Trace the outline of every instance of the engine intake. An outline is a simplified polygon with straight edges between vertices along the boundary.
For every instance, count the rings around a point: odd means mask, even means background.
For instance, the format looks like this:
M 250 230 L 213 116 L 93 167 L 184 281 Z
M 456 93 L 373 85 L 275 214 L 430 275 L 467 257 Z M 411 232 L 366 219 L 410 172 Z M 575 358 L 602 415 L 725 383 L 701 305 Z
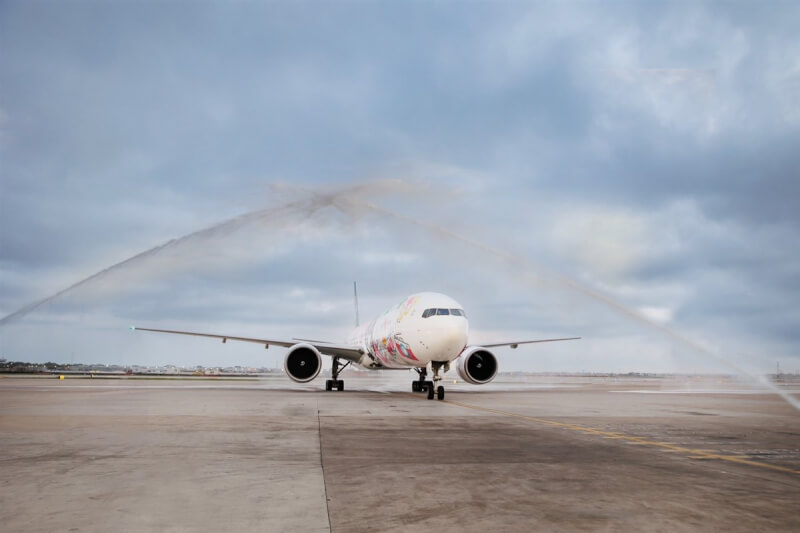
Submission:
M 305 383 L 314 379 L 319 373 L 322 367 L 322 362 L 321 355 L 315 347 L 309 344 L 301 343 L 291 347 L 286 355 L 284 365 L 284 369 L 289 378 L 298 383 Z
M 493 353 L 486 349 L 481 347 L 471 347 L 462 353 L 458 360 L 457 371 L 462 380 L 472 384 L 484 384 L 493 380 L 497 373 L 498 367 L 497 360 Z

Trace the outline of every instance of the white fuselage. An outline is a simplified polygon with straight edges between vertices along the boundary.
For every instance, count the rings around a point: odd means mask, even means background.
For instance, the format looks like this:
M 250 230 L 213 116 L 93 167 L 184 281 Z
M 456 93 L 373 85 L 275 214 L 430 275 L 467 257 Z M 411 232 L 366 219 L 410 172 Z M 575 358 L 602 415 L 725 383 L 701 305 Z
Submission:
M 453 299 L 443 294 L 426 292 L 412 295 L 371 322 L 358 327 L 348 338 L 348 343 L 360 346 L 366 353 L 358 363 L 362 367 L 373 369 L 380 368 L 403 369 L 425 367 L 432 361 L 441 362 L 449 362 L 455 360 L 467 346 L 468 322 L 460 304 Z

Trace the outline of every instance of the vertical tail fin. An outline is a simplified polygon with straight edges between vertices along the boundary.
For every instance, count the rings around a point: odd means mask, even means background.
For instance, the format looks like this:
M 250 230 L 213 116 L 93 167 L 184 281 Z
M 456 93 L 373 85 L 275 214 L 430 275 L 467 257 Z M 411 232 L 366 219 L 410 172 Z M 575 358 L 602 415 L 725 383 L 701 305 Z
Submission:
M 357 282 L 353 282 L 354 293 L 355 315 L 355 324 L 357 328 L 360 325 L 359 314 L 358 296 L 357 289 Z

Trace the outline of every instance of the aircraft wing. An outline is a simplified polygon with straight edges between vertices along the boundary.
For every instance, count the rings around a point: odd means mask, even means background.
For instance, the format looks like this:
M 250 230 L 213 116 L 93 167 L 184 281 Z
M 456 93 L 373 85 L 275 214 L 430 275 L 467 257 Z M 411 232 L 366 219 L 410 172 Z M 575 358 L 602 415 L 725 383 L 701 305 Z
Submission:
M 332 356 L 337 356 L 347 360 L 356 362 L 360 360 L 364 352 L 362 348 L 357 346 L 351 345 L 331 343 L 320 341 L 300 341 L 296 339 L 288 341 L 284 340 L 264 339 L 205 333 L 183 331 L 146 328 L 131 326 L 131 330 L 136 331 L 146 331 L 173 334 L 186 335 L 221 339 L 224 344 L 228 340 L 242 341 L 263 344 L 266 349 L 271 345 L 283 347 L 291 347 L 301 342 L 312 345 L 322 354 Z
M 521 344 L 530 344 L 535 343 L 550 342 L 570 340 L 577 340 L 582 338 L 580 337 L 573 337 L 569 338 L 559 338 L 549 339 L 531 340 L 523 341 L 507 342 L 486 344 L 482 344 L 479 346 L 486 348 L 491 348 L 508 346 L 513 349 L 517 348 Z

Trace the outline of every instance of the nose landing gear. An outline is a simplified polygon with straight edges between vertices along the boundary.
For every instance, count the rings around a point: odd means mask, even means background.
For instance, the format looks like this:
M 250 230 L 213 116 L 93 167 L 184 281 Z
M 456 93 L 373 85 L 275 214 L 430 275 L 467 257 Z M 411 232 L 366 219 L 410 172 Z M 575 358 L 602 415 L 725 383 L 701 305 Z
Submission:
M 449 369 L 449 364 L 441 362 L 431 362 L 433 374 L 433 381 L 427 381 L 427 368 L 419 368 L 415 369 L 419 375 L 419 379 L 412 382 L 412 392 L 427 392 L 428 399 L 432 400 L 435 395 L 438 400 L 443 400 L 445 395 L 445 391 L 443 386 L 438 383 L 443 379 L 439 376 L 439 372 L 444 366 L 444 373 Z

